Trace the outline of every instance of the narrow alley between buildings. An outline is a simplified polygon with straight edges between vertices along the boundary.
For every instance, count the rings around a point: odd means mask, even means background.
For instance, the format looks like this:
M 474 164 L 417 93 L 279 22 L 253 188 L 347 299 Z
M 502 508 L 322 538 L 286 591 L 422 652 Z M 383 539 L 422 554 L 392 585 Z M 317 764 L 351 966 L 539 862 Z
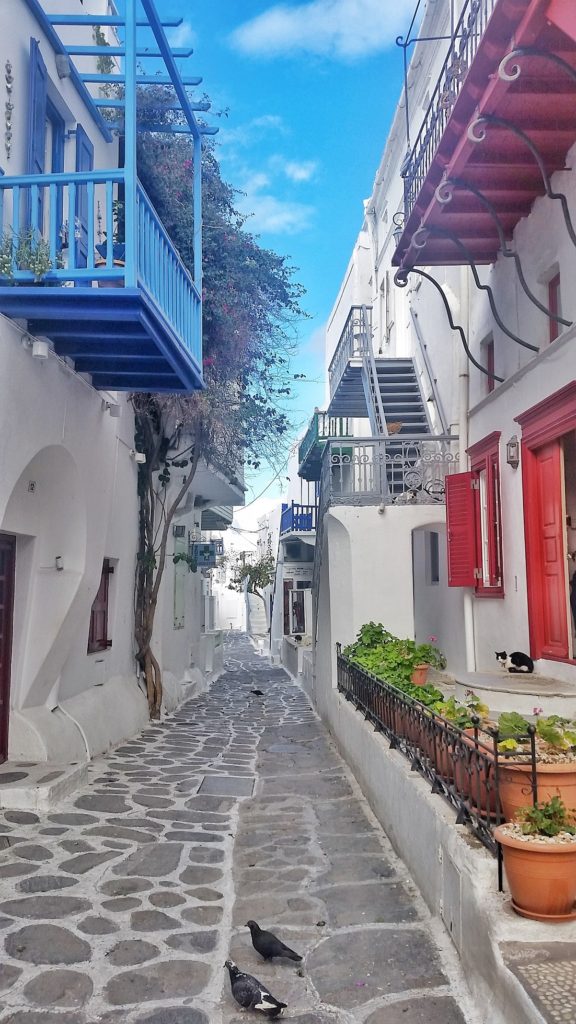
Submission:
M 385 1024 L 477 1024 L 449 939 L 433 920 L 306 697 L 284 672 L 256 655 L 247 639 L 236 634 L 226 641 L 226 671 L 206 694 L 187 703 L 172 717 L 90 765 L 91 783 L 50 813 L 0 811 L 0 921 L 5 950 L 0 969 L 0 1024 L 236 1024 L 248 1018 L 232 1000 L 224 961 L 229 957 L 268 986 L 275 996 L 288 1004 L 283 1017 L 305 1024 Z M 252 948 L 246 921 L 251 919 L 272 930 L 305 957 L 300 966 L 286 959 L 266 964 Z

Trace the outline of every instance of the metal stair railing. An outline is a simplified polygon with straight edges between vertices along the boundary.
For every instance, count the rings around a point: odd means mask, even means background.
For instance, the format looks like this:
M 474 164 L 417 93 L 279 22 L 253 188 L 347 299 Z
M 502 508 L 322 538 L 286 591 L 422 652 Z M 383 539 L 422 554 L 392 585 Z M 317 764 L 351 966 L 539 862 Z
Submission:
M 372 336 L 371 325 L 367 307 L 363 304 L 360 308 L 360 347 L 362 358 L 362 376 L 368 411 L 368 417 L 374 436 L 388 436 L 388 433 L 372 344 Z

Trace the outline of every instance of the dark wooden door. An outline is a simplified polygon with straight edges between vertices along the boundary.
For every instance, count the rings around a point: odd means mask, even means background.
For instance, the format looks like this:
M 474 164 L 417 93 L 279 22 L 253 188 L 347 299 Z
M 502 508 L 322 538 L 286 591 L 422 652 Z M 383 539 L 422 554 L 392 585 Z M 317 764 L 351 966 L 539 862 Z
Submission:
M 12 649 L 13 615 L 15 568 L 15 555 L 16 541 L 15 537 L 5 534 L 0 534 L 0 761 L 6 760 L 8 751 L 8 730 L 10 699 L 10 684 Z

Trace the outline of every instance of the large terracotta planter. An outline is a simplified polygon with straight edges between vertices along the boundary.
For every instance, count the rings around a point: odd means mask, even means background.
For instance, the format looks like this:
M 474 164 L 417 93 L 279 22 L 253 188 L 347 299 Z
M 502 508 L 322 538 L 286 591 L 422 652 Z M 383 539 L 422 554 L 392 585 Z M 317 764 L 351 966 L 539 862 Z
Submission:
M 414 685 L 421 686 L 426 685 L 427 677 L 430 666 L 431 665 L 424 663 L 413 666 L 411 681 Z
M 547 922 L 558 922 L 576 919 L 576 911 L 574 907 L 576 899 L 576 843 L 543 843 L 533 840 L 523 841 L 506 834 L 500 826 L 494 830 L 494 837 L 502 845 L 505 871 L 512 898 L 513 909 L 521 916 Z
M 552 764 L 536 762 L 538 798 L 540 803 L 547 802 L 555 796 L 559 796 L 567 810 L 570 822 L 576 823 L 576 761 L 572 762 Z M 499 764 L 499 789 L 504 820 L 513 821 L 518 808 L 533 804 L 530 764 L 507 766 L 503 759 Z

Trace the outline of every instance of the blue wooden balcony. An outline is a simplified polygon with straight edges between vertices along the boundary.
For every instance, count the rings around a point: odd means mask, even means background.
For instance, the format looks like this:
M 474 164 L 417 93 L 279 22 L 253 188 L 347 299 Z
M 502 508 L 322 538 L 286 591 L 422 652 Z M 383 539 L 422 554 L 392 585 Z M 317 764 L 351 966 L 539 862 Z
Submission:
M 289 533 L 312 533 L 316 531 L 317 511 L 317 505 L 306 505 L 293 502 L 289 505 L 283 504 L 281 513 L 280 534 L 282 536 Z
M 121 11 L 98 14 L 73 7 L 73 13 L 46 13 L 42 0 L 23 0 L 42 31 L 40 40 L 30 37 L 28 151 L 23 174 L 0 177 L 0 313 L 25 321 L 31 334 L 48 339 L 58 355 L 71 359 L 77 372 L 89 374 L 95 387 L 108 390 L 187 392 L 202 386 L 201 294 L 202 290 L 202 138 L 216 130 L 197 121 L 196 111 L 205 111 L 210 104 L 192 101 L 186 87 L 200 84 L 201 77 L 182 77 L 175 59 L 191 57 L 192 50 L 171 47 L 164 29 L 180 24 L 182 19 L 161 19 L 152 0 L 124 0 Z M 187 269 L 138 178 L 138 136 L 144 132 L 188 135 L 193 222 L 192 273 Z M 72 88 L 84 104 L 82 120 L 101 136 L 96 167 L 94 141 L 79 122 L 53 112 L 50 91 Z M 165 109 L 175 114 L 152 123 L 143 100 L 148 87 L 165 89 Z M 118 168 L 118 139 L 122 137 L 122 168 Z M 156 61 L 152 73 L 142 66 L 149 59 Z M 46 125 L 50 119 L 51 145 L 47 144 Z M 59 78 L 54 77 L 54 56 Z
M 73 358 L 77 372 L 90 373 L 96 388 L 117 390 L 188 391 L 201 385 L 201 298 L 142 186 L 137 183 L 135 260 L 131 262 L 126 244 L 121 245 L 122 260 L 115 259 L 119 246 L 105 240 L 114 236 L 114 208 L 120 189 L 125 187 L 125 171 L 121 170 L 0 177 L 0 220 L 6 253 L 12 251 L 11 269 L 0 278 L 0 313 L 26 319 L 31 333 L 48 338 L 59 355 Z M 25 236 L 36 253 L 41 250 L 50 269 L 37 281 L 32 270 L 21 267 L 19 241 Z M 73 225 L 67 235 L 62 225 Z M 31 210 L 35 224 L 29 228 Z

